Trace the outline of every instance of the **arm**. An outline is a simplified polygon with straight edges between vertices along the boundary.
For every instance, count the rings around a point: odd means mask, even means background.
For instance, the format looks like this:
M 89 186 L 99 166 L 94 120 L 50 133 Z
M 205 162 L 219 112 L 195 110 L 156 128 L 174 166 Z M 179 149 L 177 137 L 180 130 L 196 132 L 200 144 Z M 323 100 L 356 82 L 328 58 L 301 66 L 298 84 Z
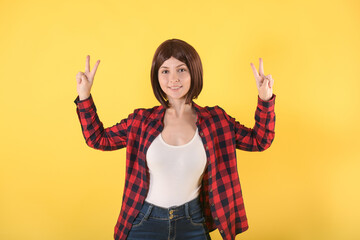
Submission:
M 80 100 L 78 95 L 74 102 L 77 106 L 76 110 L 81 126 L 83 135 L 85 139 L 87 145 L 94 149 L 98 149 L 104 151 L 109 151 L 119 149 L 126 147 L 127 139 L 127 127 L 133 116 L 131 113 L 128 118 L 123 119 L 118 123 L 110 127 L 104 129 L 103 125 L 98 116 L 96 107 L 93 101 L 92 94 L 86 99 Z
M 262 100 L 258 95 L 258 101 L 257 108 L 255 114 L 255 124 L 253 129 L 245 127 L 224 111 L 224 114 L 226 118 L 233 127 L 234 133 L 235 131 L 236 148 L 247 151 L 263 151 L 271 146 L 275 133 L 274 131 L 276 115 L 275 117 L 274 107 L 276 95 L 274 93 L 273 96 L 267 101 Z

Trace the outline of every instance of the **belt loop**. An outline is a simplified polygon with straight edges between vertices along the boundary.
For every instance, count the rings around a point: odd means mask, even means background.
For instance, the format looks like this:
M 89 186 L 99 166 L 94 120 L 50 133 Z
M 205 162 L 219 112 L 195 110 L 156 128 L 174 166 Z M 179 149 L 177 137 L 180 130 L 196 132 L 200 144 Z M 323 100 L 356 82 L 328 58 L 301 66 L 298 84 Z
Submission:
M 150 215 L 151 211 L 153 207 L 154 206 L 150 204 L 148 209 L 147 210 L 146 214 L 145 214 L 144 218 L 147 220 Z
M 189 206 L 188 202 L 186 202 L 185 205 L 185 214 L 187 219 L 190 219 Z

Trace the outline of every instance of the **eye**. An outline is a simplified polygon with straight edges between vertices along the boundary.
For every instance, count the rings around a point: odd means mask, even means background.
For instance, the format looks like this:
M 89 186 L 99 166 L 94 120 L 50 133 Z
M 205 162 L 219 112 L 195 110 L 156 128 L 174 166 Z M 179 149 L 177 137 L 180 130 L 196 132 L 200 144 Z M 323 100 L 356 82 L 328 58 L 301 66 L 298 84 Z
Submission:
M 184 68 L 179 69 L 180 72 L 183 72 L 187 70 Z M 169 70 L 164 70 L 160 73 L 164 73 L 168 71 Z M 181 71 L 182 70 L 184 71 Z

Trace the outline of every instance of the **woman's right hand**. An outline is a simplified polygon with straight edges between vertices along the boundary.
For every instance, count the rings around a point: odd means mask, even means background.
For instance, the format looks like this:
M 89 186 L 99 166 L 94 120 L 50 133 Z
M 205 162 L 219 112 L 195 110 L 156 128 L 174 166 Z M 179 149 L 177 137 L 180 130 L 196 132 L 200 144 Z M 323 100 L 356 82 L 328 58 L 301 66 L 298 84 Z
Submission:
M 90 69 L 90 57 L 91 56 L 87 55 L 86 60 L 85 72 L 80 72 L 76 75 L 77 85 L 77 91 L 79 96 L 79 100 L 83 100 L 89 97 L 90 95 L 91 88 L 93 83 L 95 74 L 97 70 L 100 60 L 97 61 L 91 72 Z

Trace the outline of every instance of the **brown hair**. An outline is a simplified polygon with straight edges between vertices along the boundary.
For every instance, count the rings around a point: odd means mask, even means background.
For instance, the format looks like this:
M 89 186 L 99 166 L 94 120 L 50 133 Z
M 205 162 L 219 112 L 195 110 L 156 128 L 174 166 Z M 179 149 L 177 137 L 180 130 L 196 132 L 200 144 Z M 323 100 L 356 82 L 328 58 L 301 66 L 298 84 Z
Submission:
M 179 39 L 169 39 L 164 42 L 159 46 L 155 52 L 152 63 L 151 72 L 151 82 L 154 94 L 158 101 L 166 108 L 170 108 L 169 102 L 166 95 L 162 90 L 159 83 L 158 76 L 158 71 L 164 61 L 168 60 L 172 56 L 180 61 L 185 63 L 189 69 L 190 74 L 191 78 L 191 83 L 190 88 L 186 96 L 186 103 L 189 104 L 192 100 L 197 98 L 201 91 L 203 86 L 203 70 L 201 61 L 200 57 L 194 48 L 190 45 L 184 41 Z

